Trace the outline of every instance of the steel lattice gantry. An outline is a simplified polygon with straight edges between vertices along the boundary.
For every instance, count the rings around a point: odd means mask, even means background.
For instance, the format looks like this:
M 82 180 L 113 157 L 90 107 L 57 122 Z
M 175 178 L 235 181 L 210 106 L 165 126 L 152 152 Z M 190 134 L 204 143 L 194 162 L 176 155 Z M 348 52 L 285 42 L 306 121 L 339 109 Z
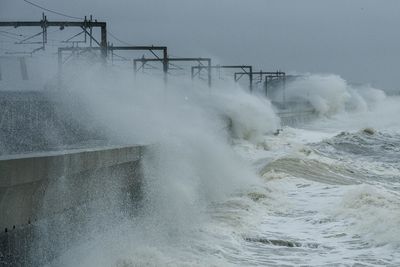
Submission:
M 253 90 L 253 70 L 252 66 L 246 65 L 215 65 L 217 66 L 212 66 L 209 68 L 214 69 L 240 69 L 249 76 L 249 89 L 251 93 Z M 209 66 L 205 66 L 199 65 L 201 66 L 192 66 L 191 71 L 191 75 L 192 79 L 198 75 L 199 75 L 202 70 L 203 69 L 207 69 L 208 67 Z
M 263 78 L 265 78 L 264 83 L 265 93 L 267 97 L 268 95 L 268 83 L 274 79 L 278 79 L 282 80 L 285 85 L 286 77 L 286 73 L 281 71 L 271 72 L 260 71 L 256 71 L 256 72 L 249 73 L 245 72 L 236 72 L 234 75 L 235 82 L 241 79 L 244 75 L 249 75 L 253 80 L 258 77 L 258 79 L 261 83 L 263 80 Z
M 186 57 L 184 58 L 167 58 L 166 62 L 169 67 L 169 62 L 197 62 L 201 65 L 203 61 L 207 64 L 205 66 L 203 65 L 207 70 L 208 78 L 207 77 L 208 82 L 208 86 L 211 87 L 212 83 L 211 64 L 211 58 L 203 58 L 199 57 L 199 58 Z M 161 59 L 155 59 L 142 58 L 138 59 L 134 59 L 133 63 L 134 65 L 134 69 L 135 73 L 141 68 L 143 68 L 146 63 L 149 62 L 159 62 L 163 60 Z M 142 65 L 138 70 L 137 65 L 137 64 L 139 61 Z
M 168 64 L 168 48 L 165 46 L 118 46 L 108 45 L 107 50 L 112 52 L 115 51 L 149 51 L 155 56 L 157 60 L 161 61 L 163 64 L 164 81 L 167 82 Z M 62 55 L 63 51 L 85 51 L 98 50 L 102 48 L 98 47 L 59 47 L 58 50 L 58 65 L 60 75 L 62 70 Z M 163 54 L 161 58 L 153 51 L 162 51 Z M 135 72 L 136 75 L 136 68 L 134 68 Z
M 44 49 L 47 42 L 47 28 L 52 27 L 59 27 L 61 31 L 66 27 L 75 27 L 80 28 L 93 40 L 99 45 L 103 58 L 107 58 L 107 26 L 106 22 L 98 22 L 97 20 L 93 21 L 92 19 L 88 20 L 86 18 L 82 21 L 48 21 L 46 16 L 43 13 L 42 20 L 38 21 L 4 21 L 0 22 L 0 27 L 12 27 L 16 28 L 21 27 L 38 27 L 42 28 L 42 42 L 41 42 L 43 46 L 38 49 Z M 101 32 L 101 39 L 100 43 L 94 39 L 91 33 L 91 28 L 100 28 Z M 36 34 L 22 41 L 25 41 L 34 37 L 39 34 Z M 90 28 L 90 32 L 86 31 Z

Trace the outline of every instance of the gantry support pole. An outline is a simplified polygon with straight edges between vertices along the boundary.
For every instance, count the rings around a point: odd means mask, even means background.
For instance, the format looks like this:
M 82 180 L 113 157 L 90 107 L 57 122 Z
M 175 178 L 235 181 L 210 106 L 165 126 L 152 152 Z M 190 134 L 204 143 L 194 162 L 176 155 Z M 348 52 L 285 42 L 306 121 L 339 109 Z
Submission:
M 133 68 L 134 76 L 136 79 L 137 73 L 137 62 L 135 61 L 133 61 Z
M 107 57 L 107 29 L 105 24 L 101 26 L 101 41 L 100 45 L 101 49 L 101 53 L 104 59 L 108 58 Z
M 192 66 L 191 71 L 191 79 L 193 82 L 194 78 L 194 69 Z
M 60 91 L 62 84 L 61 84 L 62 82 L 62 52 L 59 47 L 58 50 L 58 71 L 57 76 L 58 88 Z
M 211 67 L 211 59 L 208 59 L 207 62 L 208 66 L 207 64 L 208 68 L 207 67 L 208 72 L 208 87 L 211 88 L 212 84 L 211 78 L 212 80 Z
M 168 68 L 169 70 L 168 56 L 167 47 L 165 47 L 165 49 L 163 51 L 163 67 L 164 79 L 164 83 L 167 84 L 168 80 Z
M 253 71 L 252 66 L 250 66 L 249 77 L 250 89 L 250 93 L 254 92 L 253 91 Z
M 284 106 L 286 109 L 286 75 L 284 75 L 283 78 L 282 83 L 283 81 L 283 100 Z

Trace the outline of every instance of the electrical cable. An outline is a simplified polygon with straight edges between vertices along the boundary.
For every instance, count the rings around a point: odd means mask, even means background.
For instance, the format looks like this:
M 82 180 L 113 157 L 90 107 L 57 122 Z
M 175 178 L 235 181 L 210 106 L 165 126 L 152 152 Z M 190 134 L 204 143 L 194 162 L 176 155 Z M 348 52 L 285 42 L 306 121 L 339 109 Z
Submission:
M 12 32 L 1 30 L 0 29 L 0 33 L 8 34 L 14 36 L 22 37 L 26 37 L 26 35 L 21 34 L 17 34 Z
M 84 18 L 72 16 L 56 11 L 49 9 L 32 2 L 27 0 L 22 0 L 25 2 L 33 6 L 48 12 L 62 16 L 74 19 L 84 20 L 82 19 Z
M 0 36 L 6 37 L 13 40 L 22 41 L 20 39 L 12 36 L 7 35 L 2 32 L 0 32 Z
M 25 2 L 40 9 L 56 14 L 62 16 L 74 19 L 77 19 L 82 20 L 83 18 L 67 15 L 67 14 L 52 10 L 49 9 L 32 2 L 27 0 L 22 0 Z M 116 40 L 123 44 L 128 45 L 132 45 L 127 42 L 124 41 L 117 37 L 109 31 L 108 30 L 108 34 Z
M 125 45 L 129 45 L 127 46 L 133 45 L 120 39 L 113 34 L 109 31 L 108 30 L 108 34 L 116 40 Z

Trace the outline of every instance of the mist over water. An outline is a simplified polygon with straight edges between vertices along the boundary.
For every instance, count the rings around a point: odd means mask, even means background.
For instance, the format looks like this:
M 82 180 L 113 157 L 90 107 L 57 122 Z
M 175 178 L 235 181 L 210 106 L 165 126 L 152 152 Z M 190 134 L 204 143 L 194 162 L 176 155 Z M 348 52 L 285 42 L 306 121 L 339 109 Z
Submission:
M 293 82 L 288 84 L 286 92 L 288 100 L 303 99 L 310 101 L 311 105 L 322 115 L 328 116 L 348 111 L 355 112 L 365 112 L 370 110 L 375 107 L 376 104 L 382 102 L 386 96 L 382 90 L 376 89 L 368 85 L 364 85 L 352 86 L 339 76 L 330 74 L 321 74 L 313 75 L 309 74 L 298 78 Z
M 85 65 L 68 70 L 63 81 L 69 93 L 63 93 L 63 104 L 66 108 L 73 107 L 78 119 L 84 121 L 88 120 L 105 134 L 107 144 L 141 144 L 150 145 L 146 152 L 142 161 L 143 173 L 143 199 L 133 218 L 115 219 L 124 217 L 118 207 L 105 205 L 113 210 L 100 218 L 88 221 L 87 231 L 56 264 L 68 266 L 115 266 L 127 258 L 128 262 L 134 259 L 134 264 L 145 265 L 149 261 L 160 266 L 170 256 L 174 263 L 183 256 L 163 250 L 173 249 L 176 245 L 178 251 L 184 247 L 183 243 L 190 242 L 187 237 L 196 234 L 209 219 L 208 209 L 211 204 L 222 202 L 233 194 L 240 194 L 245 190 L 260 183 L 259 179 L 249 163 L 244 161 L 232 150 L 231 143 L 232 138 L 242 138 L 254 143 L 265 134 L 274 132 L 279 125 L 279 120 L 268 101 L 251 96 L 241 88 L 214 87 L 212 92 L 204 85 L 193 86 L 192 81 L 170 81 L 166 88 L 161 81 L 154 78 L 144 78 L 133 81 L 131 73 L 104 69 L 102 65 L 94 65 L 81 76 L 81 72 Z M 149 259 L 135 259 L 135 253 L 149 253 Z M 104 263 L 99 263 L 99 254 L 104 255 Z M 111 201 L 117 202 L 117 196 L 111 196 Z M 101 203 L 97 208 L 102 213 Z M 121 247 L 132 251 L 121 251 Z M 149 252 L 144 248 L 149 245 Z
M 307 265 L 315 266 L 347 264 L 398 266 L 400 234 L 396 227 L 400 213 L 400 172 L 399 165 L 400 123 L 395 116 L 400 110 L 400 98 L 385 95 L 383 91 L 367 86 L 353 86 L 337 75 L 306 75 L 286 84 L 286 97 L 288 101 L 308 102 L 317 112 L 317 119 L 291 127 L 282 125 L 276 109 L 264 96 L 252 95 L 236 84 L 220 82 L 211 89 L 202 83 L 171 77 L 166 87 L 158 77 L 137 76 L 135 80 L 130 71 L 108 68 L 97 62 L 76 62 L 64 71 L 62 92 L 59 97 L 61 106 L 79 124 L 88 125 L 98 133 L 99 143 L 106 146 L 143 144 L 149 146 L 142 159 L 143 179 L 141 201 L 135 206 L 120 207 L 124 196 L 115 194 L 123 184 L 117 173 L 98 177 L 103 182 L 93 186 L 94 195 L 106 188 L 104 198 L 85 207 L 86 219 L 72 239 L 70 227 L 80 223 L 69 221 L 68 215 L 58 219 L 56 230 L 60 232 L 53 243 L 47 243 L 46 239 L 36 241 L 40 251 L 44 251 L 50 247 L 57 247 L 61 256 L 50 261 L 49 266 L 212 266 Z M 55 199 L 60 192 L 68 192 L 74 186 L 61 177 L 51 187 L 56 190 L 45 197 Z M 40 230 L 44 236 L 52 222 L 45 222 Z M 283 129 L 278 135 L 274 135 L 277 129 Z

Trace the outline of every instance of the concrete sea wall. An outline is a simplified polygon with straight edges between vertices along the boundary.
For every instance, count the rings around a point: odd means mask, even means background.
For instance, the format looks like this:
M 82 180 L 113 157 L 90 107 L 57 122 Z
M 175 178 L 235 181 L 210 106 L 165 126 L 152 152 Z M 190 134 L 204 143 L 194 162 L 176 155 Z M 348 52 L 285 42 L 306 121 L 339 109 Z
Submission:
M 49 261 L 55 254 L 58 247 L 53 244 L 59 240 L 72 240 L 71 236 L 78 236 L 87 222 L 101 215 L 95 207 L 104 205 L 104 213 L 111 212 L 106 209 L 126 208 L 126 212 L 130 212 L 140 201 L 141 191 L 141 174 L 140 161 L 144 150 L 144 146 L 126 146 L 122 147 L 106 147 L 91 149 L 84 149 L 6 156 L 0 157 L 0 266 L 30 266 Z M 33 247 L 37 240 L 53 246 L 44 250 L 39 250 Z M 46 223 L 46 233 L 40 232 L 42 223 Z M 30 257 L 34 249 L 36 257 Z

